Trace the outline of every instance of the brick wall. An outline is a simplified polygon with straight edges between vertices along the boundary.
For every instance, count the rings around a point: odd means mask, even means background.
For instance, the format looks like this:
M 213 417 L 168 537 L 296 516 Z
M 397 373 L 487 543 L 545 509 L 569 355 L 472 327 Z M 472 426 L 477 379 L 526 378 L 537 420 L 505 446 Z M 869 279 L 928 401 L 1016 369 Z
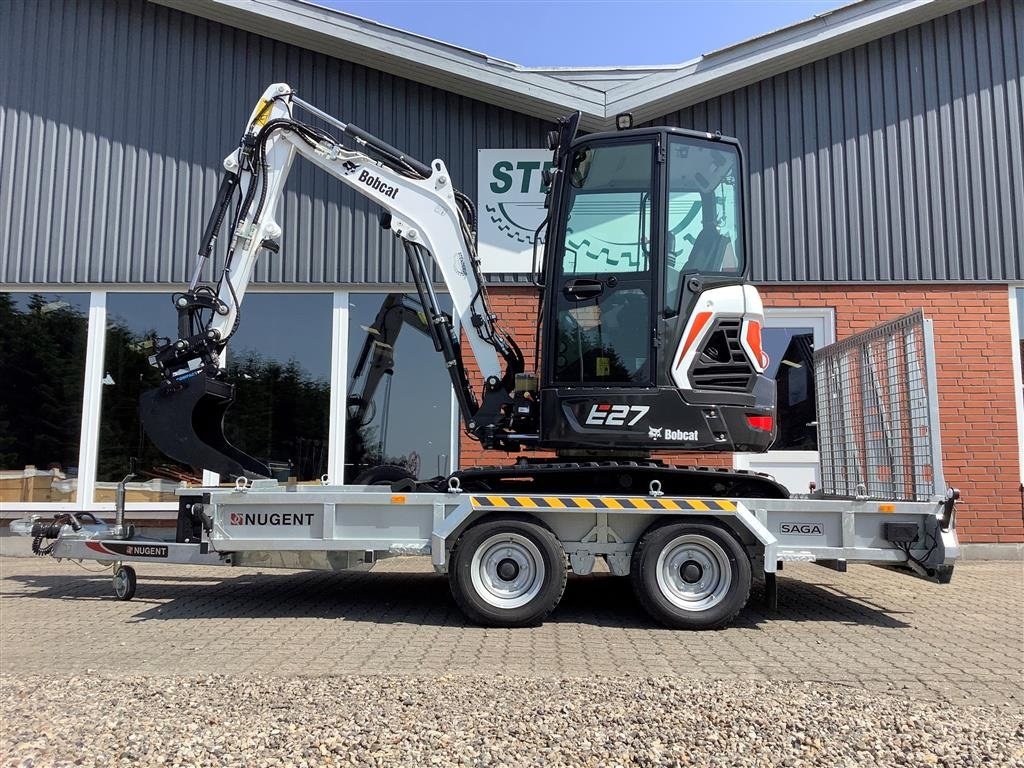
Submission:
M 920 307 L 934 320 L 945 475 L 948 483 L 961 489 L 963 499 L 959 507 L 958 528 L 963 542 L 1024 542 L 1011 346 L 1012 342 L 1006 286 L 962 286 L 918 287 L 903 285 L 869 285 L 865 286 L 765 286 L 760 288 L 767 307 L 830 307 L 835 310 L 837 338 L 841 339 Z M 491 289 L 490 298 L 495 312 L 523 349 L 530 369 L 534 355 L 537 308 L 536 296 L 532 288 L 504 287 Z M 461 466 L 510 463 L 514 458 L 502 452 L 482 451 L 478 444 L 462 436 Z M 731 466 L 731 455 L 681 455 L 661 457 L 679 463 L 696 463 Z M 474 386 L 481 387 L 479 375 L 473 370 Z

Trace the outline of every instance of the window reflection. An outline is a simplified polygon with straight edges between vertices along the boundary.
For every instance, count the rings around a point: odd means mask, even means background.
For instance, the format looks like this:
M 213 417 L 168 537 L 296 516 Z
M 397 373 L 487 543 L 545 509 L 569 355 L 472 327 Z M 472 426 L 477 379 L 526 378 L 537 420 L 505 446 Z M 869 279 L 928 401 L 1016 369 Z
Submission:
M 813 356 L 813 329 L 805 327 L 788 327 L 784 328 L 765 328 L 762 333 L 763 348 L 771 360 L 766 376 L 776 379 L 778 435 L 772 450 L 817 450 L 817 430 L 814 424 L 816 417 Z
M 345 482 L 351 483 L 370 468 L 385 465 L 401 467 L 421 479 L 448 473 L 451 426 L 451 385 L 442 360 L 425 330 L 425 319 L 416 312 L 415 298 L 396 294 L 351 294 L 349 302 L 348 372 L 355 380 L 349 382 L 346 435 Z M 438 295 L 443 311 L 451 312 L 450 296 Z M 362 355 L 366 358 L 360 372 L 358 364 Z
M 331 293 L 287 294 L 250 293 L 244 299 L 238 331 L 228 344 L 227 369 L 236 388 L 235 402 L 226 414 L 226 435 L 232 443 L 250 455 L 266 460 L 277 478 L 284 481 L 293 476 L 300 481 L 316 481 L 327 472 L 333 299 Z
M 77 500 L 77 478 L 88 318 L 89 294 L 51 293 L 36 294 L 0 293 L 0 502 L 71 502 Z
M 169 293 L 112 293 L 107 293 L 107 321 L 96 481 L 94 497 L 95 502 L 114 502 L 117 483 L 128 473 L 130 457 L 139 458 L 137 480 L 126 484 L 128 502 L 176 502 L 175 490 L 185 482 L 202 483 L 201 474 L 164 456 L 144 434 L 138 414 L 139 395 L 143 392 L 161 385 L 161 376 L 147 361 L 154 349 L 154 339 L 176 337 L 176 316 Z

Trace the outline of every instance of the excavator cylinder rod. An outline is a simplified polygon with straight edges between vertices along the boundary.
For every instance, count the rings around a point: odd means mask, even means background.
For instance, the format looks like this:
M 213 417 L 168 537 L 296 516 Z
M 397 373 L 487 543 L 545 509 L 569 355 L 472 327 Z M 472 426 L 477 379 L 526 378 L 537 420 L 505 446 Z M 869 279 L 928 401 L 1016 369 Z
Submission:
M 270 477 L 270 470 L 267 464 L 247 454 L 230 443 L 224 433 L 224 416 L 234 399 L 234 386 L 200 373 L 187 379 L 144 392 L 140 398 L 139 412 L 141 421 L 146 433 L 158 449 L 171 458 L 197 469 L 204 469 L 220 474 L 223 480 L 242 476 L 250 478 Z

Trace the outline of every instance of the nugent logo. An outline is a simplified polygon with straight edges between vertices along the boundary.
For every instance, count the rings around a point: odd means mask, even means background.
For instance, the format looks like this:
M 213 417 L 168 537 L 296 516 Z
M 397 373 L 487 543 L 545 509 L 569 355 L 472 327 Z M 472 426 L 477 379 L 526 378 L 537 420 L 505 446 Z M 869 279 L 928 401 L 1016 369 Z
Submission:
M 234 512 L 229 514 L 229 524 L 237 526 L 277 526 L 312 525 L 315 513 L 238 513 Z
M 87 541 L 86 546 L 93 551 L 126 557 L 147 558 L 168 558 L 169 549 L 167 545 L 144 543 Z
M 592 408 L 585 421 L 586 425 L 605 426 L 635 426 L 650 410 L 650 406 L 638 406 L 616 405 L 606 403 L 604 404 L 595 404 Z

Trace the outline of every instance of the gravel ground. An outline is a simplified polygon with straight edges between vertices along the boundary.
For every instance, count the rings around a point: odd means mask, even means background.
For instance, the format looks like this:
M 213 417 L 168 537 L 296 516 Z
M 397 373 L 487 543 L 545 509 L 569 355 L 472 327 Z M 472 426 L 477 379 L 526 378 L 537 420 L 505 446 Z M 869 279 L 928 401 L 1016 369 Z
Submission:
M 91 766 L 164 765 L 311 766 L 571 765 L 868 766 L 1024 766 L 1024 714 L 1019 706 L 954 706 L 828 684 L 739 680 L 692 683 L 675 678 L 549 679 L 469 676 L 417 677 L 362 676 L 303 678 L 247 677 L 105 677 L 89 675 L 66 679 L 7 675 L 0 679 L 1 751 L 4 766 L 81 765 Z

